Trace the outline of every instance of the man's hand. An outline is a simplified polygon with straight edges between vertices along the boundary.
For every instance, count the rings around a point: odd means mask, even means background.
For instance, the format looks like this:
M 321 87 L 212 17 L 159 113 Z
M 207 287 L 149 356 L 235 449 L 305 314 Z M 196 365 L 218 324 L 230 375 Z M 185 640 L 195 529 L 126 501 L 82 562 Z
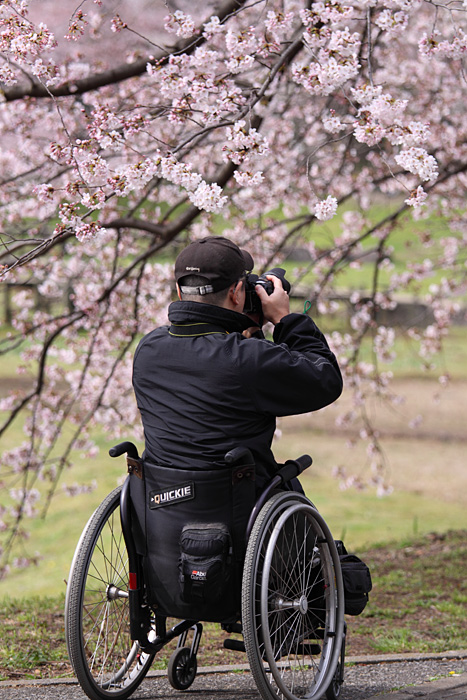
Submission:
M 258 326 L 253 326 L 243 331 L 242 335 L 246 338 L 252 338 L 256 332 L 261 331 L 261 327 L 257 325 Z
M 281 280 L 274 275 L 267 275 L 267 279 L 273 282 L 274 290 L 270 296 L 261 285 L 256 285 L 255 290 L 261 302 L 264 319 L 271 322 L 275 325 L 280 322 L 282 318 L 290 313 L 290 302 L 288 294 L 283 288 Z

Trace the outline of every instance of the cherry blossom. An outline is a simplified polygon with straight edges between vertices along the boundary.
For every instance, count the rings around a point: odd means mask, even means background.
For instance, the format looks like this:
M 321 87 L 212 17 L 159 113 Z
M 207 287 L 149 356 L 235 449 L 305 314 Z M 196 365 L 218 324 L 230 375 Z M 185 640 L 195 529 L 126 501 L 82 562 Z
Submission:
M 178 36 L 186 38 L 191 37 L 195 31 L 195 24 L 190 16 L 178 10 L 174 13 L 166 17 L 164 26 L 167 32 L 174 33 Z
M 395 161 L 405 169 L 419 176 L 422 180 L 426 181 L 435 179 L 438 174 L 438 168 L 436 159 L 427 153 L 424 149 L 412 147 L 395 156 Z
M 318 202 L 315 206 L 315 212 L 316 218 L 323 221 L 331 219 L 335 214 L 337 210 L 338 203 L 336 198 L 329 195 L 325 200 Z
M 406 204 L 415 207 L 420 207 L 424 205 L 428 194 L 424 191 L 423 187 L 419 185 L 416 189 L 411 193 L 409 198 L 405 200 Z

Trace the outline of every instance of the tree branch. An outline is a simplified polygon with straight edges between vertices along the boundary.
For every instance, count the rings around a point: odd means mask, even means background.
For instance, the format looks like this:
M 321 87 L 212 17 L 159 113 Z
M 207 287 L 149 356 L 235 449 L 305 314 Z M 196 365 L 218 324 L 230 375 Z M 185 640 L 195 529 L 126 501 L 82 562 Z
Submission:
M 191 53 L 206 41 L 199 28 L 197 38 L 184 39 L 178 42 L 166 51 L 161 50 L 156 56 L 152 54 L 129 63 L 125 63 L 102 72 L 93 74 L 86 78 L 69 81 L 57 86 L 48 87 L 36 81 L 31 85 L 17 85 L 3 90 L 3 96 L 6 102 L 10 102 L 22 99 L 26 97 L 41 98 L 71 97 L 79 95 L 140 76 L 146 72 L 148 64 L 161 66 L 167 62 L 170 56 L 180 53 Z M 225 0 L 220 5 L 217 15 L 221 22 L 228 18 L 233 13 L 241 8 L 246 0 Z

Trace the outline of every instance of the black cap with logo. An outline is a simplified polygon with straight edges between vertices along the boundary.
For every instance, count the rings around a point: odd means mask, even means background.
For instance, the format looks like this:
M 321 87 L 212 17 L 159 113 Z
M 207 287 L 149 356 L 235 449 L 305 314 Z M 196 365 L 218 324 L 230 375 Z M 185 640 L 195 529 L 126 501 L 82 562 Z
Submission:
M 187 246 L 178 256 L 175 263 L 175 278 L 183 293 L 194 294 L 208 294 L 226 289 L 228 286 L 253 269 L 254 263 L 250 254 L 228 239 L 220 237 L 208 237 L 194 242 Z M 191 275 L 195 275 L 206 280 L 206 285 L 199 287 L 183 287 L 183 278 Z

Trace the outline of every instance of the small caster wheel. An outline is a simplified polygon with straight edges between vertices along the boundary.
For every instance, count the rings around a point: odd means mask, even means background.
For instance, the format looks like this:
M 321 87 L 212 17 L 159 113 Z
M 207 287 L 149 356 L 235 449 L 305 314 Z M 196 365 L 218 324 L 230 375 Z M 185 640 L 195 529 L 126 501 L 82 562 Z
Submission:
M 170 658 L 167 671 L 169 682 L 174 689 L 181 690 L 185 690 L 190 687 L 196 677 L 197 669 L 197 663 L 196 656 L 192 656 L 190 648 L 182 647 L 174 651 Z
M 342 686 L 341 673 L 341 661 L 339 661 L 333 678 L 325 694 L 326 696 L 326 700 L 337 700 L 340 698 Z
M 347 625 L 345 621 L 344 626 L 344 632 L 341 644 L 341 648 L 339 660 L 332 680 L 325 694 L 326 696 L 326 700 L 339 700 L 341 696 L 342 686 L 344 679 L 344 667 L 345 653 L 346 633 Z

